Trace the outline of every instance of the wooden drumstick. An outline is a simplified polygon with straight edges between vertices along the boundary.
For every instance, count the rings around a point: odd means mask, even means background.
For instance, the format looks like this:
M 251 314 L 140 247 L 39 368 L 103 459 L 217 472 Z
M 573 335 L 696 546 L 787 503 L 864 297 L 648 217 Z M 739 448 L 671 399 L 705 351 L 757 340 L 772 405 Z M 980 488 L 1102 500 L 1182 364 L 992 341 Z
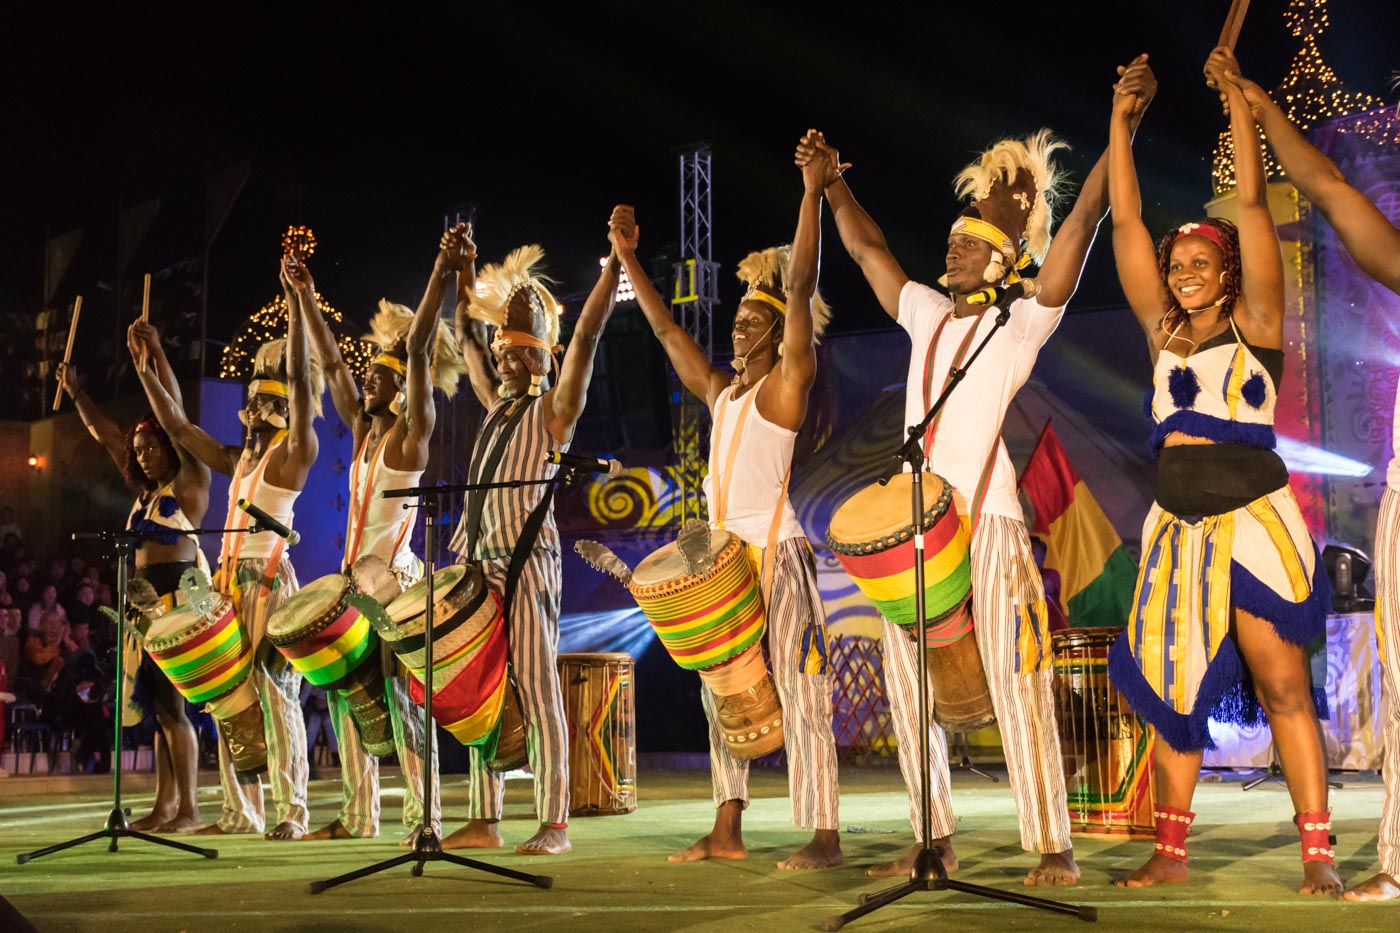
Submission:
M 63 362 L 65 367 L 69 364 L 83 298 L 79 295 L 75 300 Z M 62 391 L 62 379 L 60 378 L 57 385 L 52 410 L 57 411 L 60 406 Z
M 1217 47 L 1223 46 L 1228 48 L 1233 52 L 1237 42 L 1242 24 L 1249 5 L 1249 0 L 1232 0 L 1231 5 L 1217 43 Z
M 143 298 L 142 305 L 141 320 L 144 324 L 149 321 L 149 309 L 151 280 L 151 276 L 148 272 L 144 277 Z M 147 359 L 147 353 L 144 346 L 141 351 L 138 366 L 139 371 L 143 373 L 146 371 Z

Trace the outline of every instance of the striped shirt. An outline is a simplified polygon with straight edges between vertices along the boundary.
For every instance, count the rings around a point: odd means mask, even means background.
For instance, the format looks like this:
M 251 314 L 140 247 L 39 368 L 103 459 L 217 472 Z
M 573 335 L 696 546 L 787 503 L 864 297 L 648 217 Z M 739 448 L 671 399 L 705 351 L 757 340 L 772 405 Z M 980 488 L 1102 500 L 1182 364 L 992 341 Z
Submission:
M 557 465 L 546 463 L 545 458 L 554 449 L 567 450 L 568 444 L 557 445 L 545 422 L 543 405 L 527 397 L 519 400 L 500 400 L 491 408 L 473 447 L 469 479 L 472 483 L 493 481 L 536 480 L 552 477 L 557 471 Z M 477 560 L 509 558 L 530 514 L 547 488 L 547 483 L 485 490 L 475 554 L 466 554 L 471 501 L 474 493 L 466 493 L 462 515 L 451 542 L 452 551 Z M 479 475 L 500 434 L 511 405 L 517 402 L 528 406 L 510 436 L 493 476 Z M 552 503 L 545 517 L 534 546 L 558 551 L 560 546 Z

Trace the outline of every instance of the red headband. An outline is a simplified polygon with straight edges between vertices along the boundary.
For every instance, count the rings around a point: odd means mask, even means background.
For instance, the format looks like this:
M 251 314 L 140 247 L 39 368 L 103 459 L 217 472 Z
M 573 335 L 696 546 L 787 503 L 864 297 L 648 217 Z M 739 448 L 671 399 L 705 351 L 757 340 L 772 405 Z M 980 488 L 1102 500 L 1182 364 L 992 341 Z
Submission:
M 1208 221 L 1185 223 L 1178 228 L 1179 236 L 1194 235 L 1200 236 L 1215 244 L 1223 253 L 1225 249 L 1222 235 L 1219 228 Z

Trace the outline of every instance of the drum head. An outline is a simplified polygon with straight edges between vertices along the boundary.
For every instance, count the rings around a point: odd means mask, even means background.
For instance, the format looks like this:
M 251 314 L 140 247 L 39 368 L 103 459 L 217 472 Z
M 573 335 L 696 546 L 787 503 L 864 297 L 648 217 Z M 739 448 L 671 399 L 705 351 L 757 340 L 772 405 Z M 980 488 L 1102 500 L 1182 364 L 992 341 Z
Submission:
M 428 580 L 424 577 L 386 605 L 386 612 L 393 623 L 400 624 L 426 612 Z M 475 576 L 480 573 L 475 568 L 464 565 L 455 564 L 437 570 L 432 577 L 435 600 L 441 605 L 468 576 L 469 571 L 476 571 Z
M 832 515 L 828 531 L 828 540 L 836 544 L 861 544 L 899 533 L 911 528 L 911 490 L 913 473 L 895 474 L 886 485 L 872 483 L 845 500 Z M 948 485 L 937 474 L 923 473 L 922 493 L 925 511 L 926 528 L 931 527 L 938 516 L 948 508 L 946 502 L 941 509 L 939 503 Z
M 181 640 L 180 634 L 203 620 L 189 605 L 181 605 L 162 615 L 151 623 L 145 634 L 145 640 L 148 645 L 157 642 L 177 643 Z
M 634 588 L 652 586 L 682 579 L 690 575 L 689 567 L 675 542 L 671 542 L 651 553 L 638 566 L 633 573 L 630 586 Z M 717 558 L 729 544 L 733 536 L 729 532 L 719 529 L 710 529 L 710 552 L 713 557 Z
M 268 621 L 267 632 L 269 638 L 283 638 L 290 637 L 321 620 L 341 603 L 349 585 L 349 579 L 342 574 L 331 574 L 317 579 L 303 587 L 281 604 L 272 614 Z

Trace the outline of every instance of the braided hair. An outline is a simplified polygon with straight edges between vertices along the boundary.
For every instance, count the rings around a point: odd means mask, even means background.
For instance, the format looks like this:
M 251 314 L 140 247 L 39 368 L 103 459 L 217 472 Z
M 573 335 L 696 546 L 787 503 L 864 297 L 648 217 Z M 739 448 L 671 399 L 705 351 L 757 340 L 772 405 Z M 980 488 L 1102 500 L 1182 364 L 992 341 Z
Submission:
M 1220 249 L 1224 276 L 1223 283 L 1224 296 L 1218 312 L 1221 319 L 1233 317 L 1235 306 L 1241 294 L 1241 267 L 1238 231 L 1233 223 L 1222 218 L 1211 218 L 1201 222 L 1200 226 L 1208 225 L 1218 231 L 1220 237 L 1205 236 Z M 1189 228 L 1199 225 L 1187 224 L 1169 231 L 1160 242 L 1158 256 L 1159 277 L 1164 286 L 1168 281 L 1172 249 L 1179 237 L 1199 234 Z M 1163 318 L 1159 327 L 1168 333 L 1188 320 L 1190 316 L 1180 305 L 1171 289 L 1167 286 Z
M 179 461 L 177 452 L 169 436 L 153 417 L 149 416 L 135 423 L 127 432 L 124 443 L 124 456 L 121 470 L 126 484 L 132 492 L 140 494 L 156 488 L 157 484 L 147 476 L 141 467 L 135 451 L 135 439 L 137 434 L 144 431 L 153 434 L 170 464 L 178 469 Z

